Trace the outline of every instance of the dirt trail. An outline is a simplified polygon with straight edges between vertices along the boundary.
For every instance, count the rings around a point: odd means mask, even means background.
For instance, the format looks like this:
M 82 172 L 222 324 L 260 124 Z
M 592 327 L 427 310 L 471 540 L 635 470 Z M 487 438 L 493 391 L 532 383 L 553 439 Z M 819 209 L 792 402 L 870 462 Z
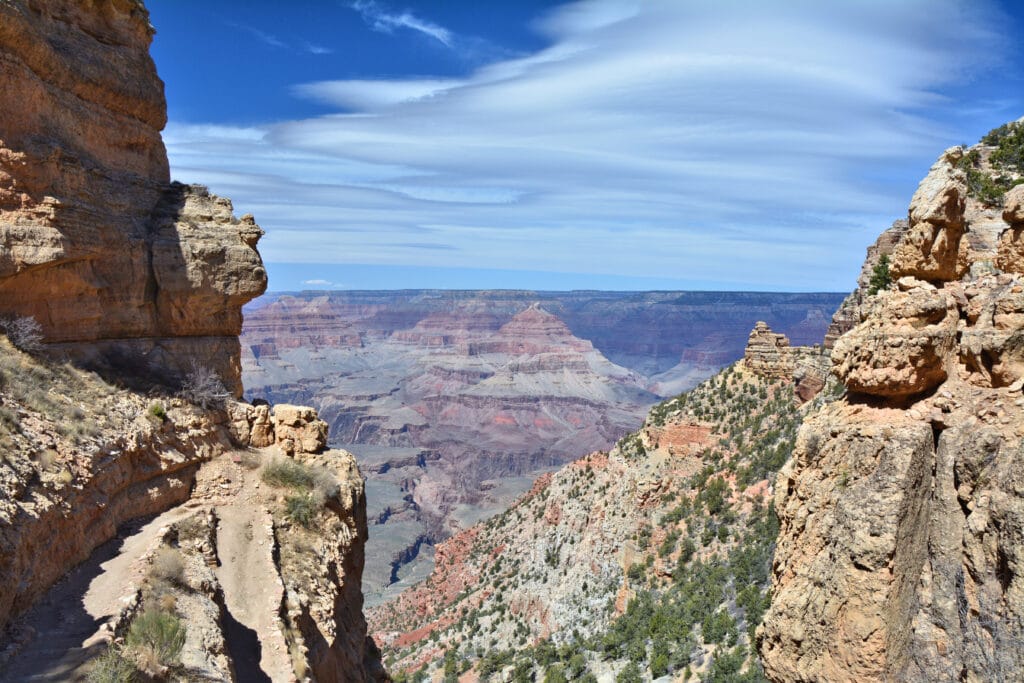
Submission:
M 38 603 L 20 619 L 14 629 L 27 640 L 7 667 L 0 671 L 0 683 L 19 683 L 31 681 L 62 682 L 80 680 L 77 670 L 89 659 L 99 653 L 103 646 L 97 636 L 103 624 L 121 609 L 124 599 L 135 591 L 146 569 L 141 560 L 159 541 L 163 528 L 192 512 L 185 504 L 172 509 L 148 521 L 137 521 L 125 526 L 115 538 L 99 547 L 91 556 L 46 593 Z
M 239 680 L 285 682 L 295 680 L 286 642 L 280 630 L 278 615 L 283 596 L 283 586 L 273 559 L 274 546 L 271 515 L 264 507 L 255 505 L 228 505 L 218 508 L 217 553 L 221 563 L 217 575 L 223 589 L 229 616 L 226 626 L 227 645 L 235 665 Z

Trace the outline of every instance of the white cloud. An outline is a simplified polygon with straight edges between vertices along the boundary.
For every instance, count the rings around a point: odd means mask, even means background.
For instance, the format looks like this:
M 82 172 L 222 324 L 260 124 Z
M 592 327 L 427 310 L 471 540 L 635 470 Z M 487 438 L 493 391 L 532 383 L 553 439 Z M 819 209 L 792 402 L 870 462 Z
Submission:
M 943 147 L 966 139 L 955 117 L 969 106 L 984 120 L 983 102 L 958 100 L 944 92 L 967 84 L 995 62 L 1008 45 L 988 5 L 950 0 L 907 0 L 900 2 L 685 3 L 669 0 L 630 4 L 611 0 L 570 4 L 537 21 L 555 43 L 534 54 L 489 64 L 462 79 L 350 80 L 302 84 L 296 90 L 347 112 L 256 129 L 170 126 L 166 137 L 176 176 L 209 184 L 255 215 L 269 233 L 260 246 L 267 261 L 403 264 L 543 270 L 700 279 L 786 288 L 845 289 L 852 285 L 867 243 L 904 210 L 914 186 Z
M 381 32 L 390 33 L 397 28 L 409 29 L 431 37 L 447 47 L 452 47 L 453 36 L 451 32 L 443 27 L 418 17 L 407 11 L 399 13 L 388 12 L 380 3 L 371 0 L 357 0 L 350 5 L 362 15 L 364 19 L 373 29 Z
M 293 88 L 295 94 L 329 104 L 348 109 L 364 110 L 375 109 L 422 99 L 440 94 L 461 84 L 461 81 L 446 79 L 418 79 L 416 80 L 389 80 L 385 81 L 361 80 L 327 81 L 298 85 Z
M 326 55 L 335 53 L 333 49 L 324 46 L 305 42 L 303 46 L 306 52 L 315 55 Z
M 311 279 L 309 280 L 305 280 L 301 283 L 307 285 L 320 286 L 329 286 L 333 284 L 331 281 L 320 279 Z

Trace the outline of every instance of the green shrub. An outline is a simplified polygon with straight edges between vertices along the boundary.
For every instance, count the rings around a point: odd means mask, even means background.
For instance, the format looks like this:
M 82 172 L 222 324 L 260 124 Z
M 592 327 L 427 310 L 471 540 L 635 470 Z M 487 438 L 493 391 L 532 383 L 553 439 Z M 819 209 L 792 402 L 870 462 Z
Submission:
M 167 419 L 167 414 L 163 405 L 159 402 L 155 402 L 149 407 L 148 414 L 162 422 Z
M 162 666 L 167 667 L 177 662 L 186 637 L 186 627 L 174 613 L 153 607 L 148 607 L 133 620 L 126 638 L 127 645 L 147 658 L 151 657 Z
M 91 663 L 91 667 L 86 677 L 87 683 L 130 683 L 136 680 L 138 672 L 136 667 L 120 648 L 111 646 Z
M 290 488 L 298 490 L 309 490 L 313 488 L 315 481 L 314 471 L 291 458 L 279 458 L 270 461 L 264 465 L 261 475 L 263 481 L 273 486 L 284 488 Z
M 306 528 L 312 528 L 319 507 L 310 494 L 294 494 L 286 497 L 285 503 L 287 516 L 292 521 Z

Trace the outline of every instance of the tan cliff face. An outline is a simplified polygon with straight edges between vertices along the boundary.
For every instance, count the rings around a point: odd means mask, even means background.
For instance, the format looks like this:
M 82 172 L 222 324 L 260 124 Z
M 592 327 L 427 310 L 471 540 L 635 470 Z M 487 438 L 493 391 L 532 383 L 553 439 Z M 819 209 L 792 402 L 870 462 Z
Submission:
M 996 147 L 983 145 L 971 149 L 955 148 L 943 154 L 913 196 L 908 223 L 887 246 L 893 285 L 870 296 L 861 290 L 857 324 L 834 342 L 832 371 L 847 385 L 847 397 L 824 407 L 801 427 L 793 457 L 776 480 L 775 506 L 782 524 L 773 569 L 773 600 L 758 636 L 766 673 L 772 681 L 981 681 L 1014 679 L 1024 667 L 1024 556 L 1024 468 L 1020 457 L 1024 425 L 1024 270 L 1020 255 L 1024 185 L 1006 191 L 1002 207 L 986 205 L 969 189 L 971 168 L 996 174 L 988 162 Z
M 168 163 L 160 132 L 167 121 L 163 87 L 148 51 L 152 33 L 146 9 L 136 0 L 20 0 L 0 3 L 0 210 L 0 315 L 33 316 L 42 326 L 45 340 L 61 353 L 100 365 L 128 357 L 181 374 L 193 359 L 218 371 L 230 389 L 240 396 L 240 355 L 241 306 L 266 290 L 266 274 L 254 245 L 262 233 L 250 216 L 234 218 L 230 201 L 209 195 L 204 188 L 170 183 Z

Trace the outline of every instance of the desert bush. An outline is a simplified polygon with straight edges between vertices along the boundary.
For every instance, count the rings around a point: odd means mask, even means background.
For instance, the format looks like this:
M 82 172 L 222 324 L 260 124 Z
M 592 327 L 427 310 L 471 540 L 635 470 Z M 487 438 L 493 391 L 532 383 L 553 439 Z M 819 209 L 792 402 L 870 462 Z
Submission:
M 290 458 L 276 458 L 266 463 L 261 473 L 261 479 L 272 486 L 304 490 L 311 490 L 315 482 L 315 478 L 313 470 Z
M 205 409 L 220 407 L 231 397 L 218 374 L 211 368 L 192 362 L 191 369 L 186 375 L 182 383 L 180 394 L 184 399 Z
M 149 573 L 152 578 L 174 585 L 182 585 L 184 581 L 184 558 L 179 550 L 163 545 L 156 553 L 153 558 Z
M 14 346 L 22 351 L 30 353 L 38 351 L 42 348 L 43 337 L 41 325 L 32 316 L 23 316 L 19 317 L 8 317 L 0 319 L 0 327 Z
M 186 635 L 186 627 L 174 613 L 150 606 L 134 619 L 129 629 L 126 639 L 127 644 L 137 655 L 147 671 L 176 664 L 184 644 Z
M 332 474 L 322 468 L 308 466 L 290 458 L 273 458 L 265 464 L 261 473 L 261 480 L 273 486 L 312 493 L 313 499 L 318 505 L 322 505 L 328 500 L 337 496 L 338 490 L 338 482 Z
M 153 402 L 148 409 L 148 414 L 162 422 L 167 419 L 167 414 L 163 405 L 159 402 Z
M 130 659 L 126 657 L 123 650 L 115 646 L 111 646 L 101 655 L 94 660 L 86 677 L 87 683 L 130 683 L 137 680 L 137 668 Z
M 286 514 L 290 520 L 306 528 L 312 528 L 315 518 L 319 506 L 310 494 L 294 494 L 286 497 L 285 504 Z

